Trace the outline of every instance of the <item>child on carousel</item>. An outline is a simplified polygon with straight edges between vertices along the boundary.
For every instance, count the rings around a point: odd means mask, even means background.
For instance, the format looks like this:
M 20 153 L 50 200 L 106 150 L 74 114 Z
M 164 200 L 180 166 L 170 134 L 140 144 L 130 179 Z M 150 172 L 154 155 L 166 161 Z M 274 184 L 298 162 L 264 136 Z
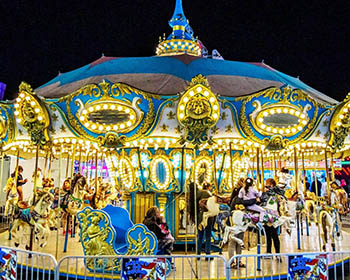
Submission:
M 256 199 L 256 202 L 259 202 L 261 197 L 262 193 L 256 190 L 253 185 L 253 179 L 249 178 L 246 178 L 244 187 L 240 189 L 238 196 L 240 198 L 244 201 L 248 200 L 252 200 Z M 262 222 L 264 218 L 265 213 L 265 209 L 255 203 L 246 207 L 246 208 L 251 211 L 260 213 L 259 217 L 259 221 Z

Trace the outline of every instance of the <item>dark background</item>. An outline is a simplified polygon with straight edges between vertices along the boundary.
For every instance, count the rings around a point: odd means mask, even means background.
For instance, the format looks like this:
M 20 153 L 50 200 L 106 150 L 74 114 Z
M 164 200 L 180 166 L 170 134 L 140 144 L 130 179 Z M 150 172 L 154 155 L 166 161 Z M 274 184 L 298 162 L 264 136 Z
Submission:
M 60 0 L 56 1 L 46 0 L 19 1 L 1 0 L 0 8 L 0 81 L 7 84 L 6 98 L 14 98 L 21 80 L 26 81 L 36 88 L 52 79 L 60 72 L 67 72 L 87 64 L 99 58 L 103 52 L 107 56 L 125 57 L 154 55 L 159 36 L 164 33 L 169 34 L 171 30 L 167 23 L 173 12 L 175 0 L 88 0 L 76 1 Z M 272 67 L 292 76 L 299 76 L 301 80 L 318 90 L 338 100 L 342 100 L 350 89 L 350 41 L 350 4 L 346 1 L 233 0 L 183 0 L 184 11 L 195 33 L 211 53 L 212 49 L 217 49 L 225 59 L 252 62 L 263 61 Z

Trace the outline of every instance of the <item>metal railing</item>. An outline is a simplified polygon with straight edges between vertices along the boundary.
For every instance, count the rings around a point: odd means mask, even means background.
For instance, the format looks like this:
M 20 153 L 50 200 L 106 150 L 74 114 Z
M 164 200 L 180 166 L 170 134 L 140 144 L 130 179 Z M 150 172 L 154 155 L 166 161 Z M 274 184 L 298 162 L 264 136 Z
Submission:
M 34 280 L 56 280 L 56 274 L 57 262 L 52 255 L 38 252 L 33 252 L 7 247 L 1 246 L 1 264 L 2 276 L 5 277 L 0 279 L 7 279 L 12 280 L 12 279 L 25 280 L 29 279 Z
M 148 256 L 68 256 L 64 257 L 57 262 L 53 256 L 49 254 L 28 251 L 1 246 L 0 271 L 0 279 L 41 280 L 106 279 L 124 279 L 120 273 L 122 268 L 127 268 L 129 264 L 134 264 L 146 263 L 146 269 L 149 264 L 161 260 L 164 269 L 162 273 L 166 275 L 166 279 L 271 279 L 305 279 L 295 277 L 302 272 L 309 277 L 313 274 L 318 276 L 310 279 L 350 279 L 350 251 L 344 252 L 311 252 L 280 254 L 238 255 L 226 260 L 223 256 L 211 255 L 198 256 L 194 255 Z M 11 265 L 5 262 L 12 258 Z M 131 269 L 135 274 L 135 268 Z

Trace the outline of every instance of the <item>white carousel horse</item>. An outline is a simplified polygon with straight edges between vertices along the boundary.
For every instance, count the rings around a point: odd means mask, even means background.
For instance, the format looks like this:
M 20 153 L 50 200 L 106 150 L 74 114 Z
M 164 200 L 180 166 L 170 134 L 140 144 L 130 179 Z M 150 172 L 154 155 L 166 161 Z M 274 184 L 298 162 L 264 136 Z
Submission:
M 11 229 L 11 234 L 15 243 L 15 246 L 18 247 L 21 242 L 20 237 L 22 235 L 25 239 L 26 249 L 28 249 L 28 240 L 29 242 L 28 234 L 33 226 L 34 228 L 35 237 L 39 242 L 41 247 L 44 247 L 46 245 L 48 237 L 50 231 L 48 223 L 48 209 L 51 204 L 53 199 L 53 194 L 46 192 L 42 192 L 41 195 L 37 194 L 39 198 L 36 204 L 32 207 L 24 209 L 16 209 L 13 223 Z
M 318 225 L 318 222 L 316 208 L 316 199 L 317 199 L 315 194 L 311 192 L 307 191 L 307 193 L 306 198 L 304 203 L 305 207 L 305 211 L 303 213 L 307 216 L 309 223 L 310 227 L 311 225 L 310 215 L 314 216 L 313 217 L 313 219 L 316 225 Z
M 335 241 L 334 237 L 341 238 L 342 236 L 342 223 L 341 223 L 339 214 L 337 210 L 329 206 L 327 210 L 321 210 L 320 215 L 320 219 L 319 221 L 321 225 L 322 231 L 322 238 L 323 244 L 322 249 L 326 251 L 326 245 L 328 241 L 328 233 L 330 238 L 332 247 L 336 246 L 335 245 Z
M 101 209 L 108 205 L 110 202 L 116 198 L 118 194 L 114 187 L 110 183 L 102 182 L 98 187 L 96 194 L 94 197 L 94 203 L 97 209 Z
M 6 203 L 5 206 L 5 210 L 4 215 L 7 216 L 9 215 L 12 216 L 16 205 L 19 199 L 19 197 L 16 186 L 15 185 L 14 178 L 10 177 L 9 177 L 7 181 L 6 185 L 4 188 L 4 192 L 6 193 L 7 197 Z
M 246 213 L 240 210 L 236 210 L 232 212 L 231 218 L 232 226 L 225 226 L 225 228 L 223 238 L 220 244 L 220 247 L 224 247 L 222 246 L 230 239 L 236 241 L 243 249 L 244 245 L 244 241 L 234 236 L 242 232 L 245 232 L 250 225 L 252 225 L 251 220 L 246 218 Z
M 64 210 L 69 214 L 73 216 L 75 216 L 76 215 L 78 211 L 82 210 L 84 203 L 84 198 L 86 194 L 86 188 L 87 182 L 85 177 L 79 174 L 76 174 L 72 181 L 71 186 L 71 191 L 72 193 L 68 196 L 66 208 Z
M 331 191 L 331 205 L 337 205 L 337 207 L 339 210 L 339 214 L 341 215 L 345 215 L 349 212 L 348 203 L 348 196 L 345 190 L 341 188 L 337 188 L 337 189 Z M 334 192 L 335 196 L 333 199 L 332 195 Z M 335 201 L 332 201 L 333 200 Z
M 203 228 L 203 229 L 207 226 L 208 220 L 211 217 L 217 216 L 220 212 L 220 205 L 221 204 L 217 203 L 217 197 L 213 196 L 212 196 L 207 199 L 206 206 L 207 211 L 203 212 L 203 218 L 201 224 L 199 224 L 199 228 Z

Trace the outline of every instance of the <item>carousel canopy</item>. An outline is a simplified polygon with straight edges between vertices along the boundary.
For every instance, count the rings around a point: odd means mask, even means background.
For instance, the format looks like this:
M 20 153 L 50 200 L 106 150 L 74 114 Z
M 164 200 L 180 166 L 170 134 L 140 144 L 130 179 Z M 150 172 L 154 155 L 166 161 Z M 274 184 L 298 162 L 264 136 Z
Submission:
M 97 83 L 104 79 L 114 82 L 122 82 L 137 88 L 153 93 L 163 95 L 173 95 L 185 91 L 189 84 L 192 78 L 199 74 L 204 75 L 208 80 L 214 93 L 224 96 L 234 97 L 247 95 L 271 87 L 279 87 L 287 85 L 293 88 L 301 89 L 320 102 L 324 102 L 330 104 L 335 104 L 339 102 L 310 87 L 298 79 L 282 73 L 263 63 L 248 63 L 206 58 L 185 54 L 172 56 L 138 57 L 119 58 L 113 57 L 103 57 L 87 65 L 75 70 L 60 75 L 37 89 L 35 90 L 37 94 L 46 98 L 57 98 L 62 97 L 77 90 L 83 86 L 90 83 Z

